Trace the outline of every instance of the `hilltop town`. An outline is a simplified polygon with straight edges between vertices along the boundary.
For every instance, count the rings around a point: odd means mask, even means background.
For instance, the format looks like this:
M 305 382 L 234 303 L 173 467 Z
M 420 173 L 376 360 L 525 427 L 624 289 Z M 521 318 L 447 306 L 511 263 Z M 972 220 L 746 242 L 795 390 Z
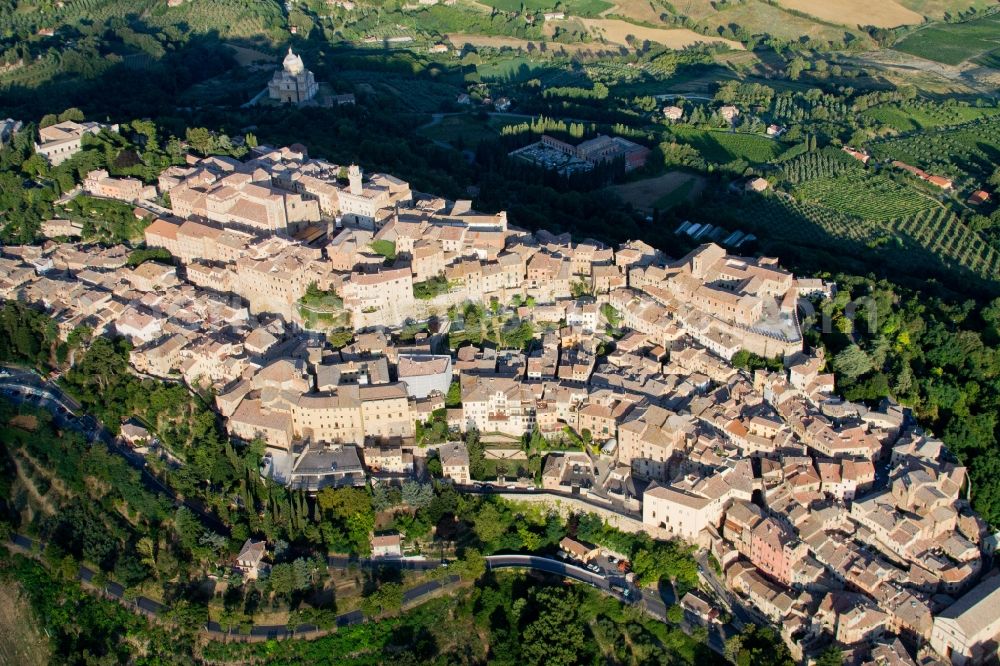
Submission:
M 42 229 L 52 240 L 40 246 L 4 246 L 0 260 L 1 295 L 37 306 L 51 315 L 63 339 L 79 328 L 130 340 L 133 371 L 210 392 L 232 440 L 266 445 L 261 475 L 308 492 L 418 477 L 435 458 L 458 489 L 496 491 L 593 511 L 619 529 L 693 543 L 714 555 L 727 585 L 756 615 L 774 624 L 799 658 L 835 642 L 859 664 L 979 660 L 997 645 L 1000 577 L 982 577 L 994 538 L 967 502 L 967 471 L 900 406 L 886 400 L 877 410 L 839 398 L 821 352 L 806 347 L 800 314 L 836 293 L 836 284 L 793 275 L 771 258 L 734 256 L 711 242 L 675 259 L 639 240 L 612 247 L 592 240 L 518 229 L 505 216 L 414 190 L 402 179 L 312 157 L 304 145 L 256 146 L 245 159 L 188 156 L 186 164 L 162 171 L 155 188 L 99 170 L 88 173 L 81 188 L 90 196 L 128 201 L 138 218 L 155 218 L 144 230 L 145 246 L 169 251 L 174 262 L 129 265 L 130 248 L 74 244 L 79 229 L 67 220 L 49 220 Z M 535 436 L 554 445 L 535 475 L 497 473 L 496 478 L 475 478 L 476 455 L 516 459 L 521 441 Z M 54 163 L 72 152 L 97 124 L 68 122 L 44 129 L 38 151 Z M 470 434 L 486 443 L 485 453 L 466 446 Z M 435 423 L 444 423 L 444 438 L 428 437 Z M 131 435 L 148 455 L 148 435 Z

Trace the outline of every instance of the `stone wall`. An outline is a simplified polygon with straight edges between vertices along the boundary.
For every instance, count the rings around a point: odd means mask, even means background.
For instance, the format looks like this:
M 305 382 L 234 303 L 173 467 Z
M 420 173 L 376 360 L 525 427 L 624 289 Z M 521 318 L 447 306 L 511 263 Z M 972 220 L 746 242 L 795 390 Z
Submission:
M 507 501 L 545 504 L 556 511 L 564 518 L 573 513 L 594 513 L 604 520 L 611 526 L 624 532 L 635 533 L 645 532 L 654 538 L 664 540 L 671 540 L 675 537 L 662 528 L 646 525 L 639 519 L 630 517 L 609 509 L 600 507 L 582 500 L 546 493 L 523 494 L 509 493 L 502 493 L 498 495 Z

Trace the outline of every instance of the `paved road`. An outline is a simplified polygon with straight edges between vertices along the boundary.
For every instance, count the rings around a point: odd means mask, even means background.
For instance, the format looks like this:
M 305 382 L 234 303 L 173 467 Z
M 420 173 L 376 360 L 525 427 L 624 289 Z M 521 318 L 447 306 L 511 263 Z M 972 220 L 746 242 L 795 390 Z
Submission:
M 577 565 L 556 559 L 530 555 L 506 554 L 485 557 L 489 570 L 512 568 L 535 570 L 575 580 L 592 586 L 626 603 L 639 603 L 648 614 L 661 621 L 666 621 L 666 609 L 676 602 L 672 589 L 655 590 L 647 588 L 639 589 L 627 583 L 623 577 L 613 574 L 607 576 L 598 574 Z M 328 558 L 328 564 L 331 568 L 391 566 L 417 570 L 427 570 L 443 566 L 438 562 L 426 560 L 375 560 L 333 556 Z M 168 609 L 158 602 L 144 597 L 138 597 L 131 601 L 124 598 L 125 589 L 117 583 L 107 581 L 102 588 L 106 594 L 127 606 L 151 616 L 161 615 Z M 253 625 L 249 635 L 254 637 L 277 638 L 315 634 L 321 631 L 316 625 L 303 624 L 291 629 L 285 625 Z M 404 592 L 403 597 L 404 606 L 413 605 L 444 588 L 458 583 L 461 579 L 456 574 L 441 579 L 428 581 Z M 709 631 L 709 646 L 718 653 L 723 653 L 725 638 L 736 630 L 729 627 L 712 627 Z M 241 636 L 238 628 L 224 629 L 218 622 L 210 621 L 205 626 L 205 631 L 215 639 Z M 357 610 L 337 615 L 334 624 L 338 627 L 354 625 L 366 621 L 363 612 Z M 33 551 L 39 548 L 38 543 L 25 535 L 13 534 L 12 543 L 23 550 Z M 80 580 L 90 583 L 96 574 L 87 567 L 81 566 L 78 573 Z M 686 618 L 682 626 L 689 633 L 699 624 L 694 618 Z
M 666 610 L 677 602 L 674 593 L 670 587 L 665 587 L 661 590 L 646 588 L 639 589 L 627 584 L 623 577 L 614 575 L 602 576 L 581 567 L 557 560 L 541 557 L 525 555 L 498 555 L 485 558 L 490 569 L 507 568 L 524 568 L 541 571 L 577 580 L 593 586 L 625 603 L 639 603 L 646 613 L 663 622 L 667 621 Z M 717 626 L 709 627 L 708 644 L 713 651 L 723 655 L 726 638 L 734 632 L 731 628 Z M 689 634 L 701 624 L 694 617 L 686 617 L 680 626 Z M 629 589 L 629 597 L 624 596 L 625 589 Z
M 143 456 L 123 444 L 114 436 L 92 415 L 81 415 L 77 413 L 81 406 L 57 385 L 50 382 L 46 383 L 35 373 L 6 366 L 5 370 L 11 374 L 6 377 L 0 377 L 0 393 L 17 402 L 27 401 L 52 412 L 55 423 L 61 427 L 73 429 L 81 433 L 91 442 L 103 442 L 109 450 L 121 456 L 133 467 L 140 471 L 144 483 L 151 491 L 161 493 L 168 497 L 176 504 L 185 506 L 197 514 L 205 525 L 219 534 L 229 535 L 229 528 L 199 503 L 179 498 L 173 489 L 168 486 L 150 471 Z
M 694 556 L 699 567 L 699 572 L 702 580 L 708 583 L 715 593 L 724 603 L 731 613 L 733 630 L 737 630 L 748 624 L 756 624 L 760 621 L 724 584 L 715 573 L 708 560 L 707 552 L 701 551 Z
M 636 588 L 628 584 L 623 577 L 613 573 L 605 576 L 561 560 L 529 555 L 494 555 L 485 558 L 489 569 L 520 568 L 541 571 L 586 583 L 626 603 L 633 603 L 641 599 L 641 604 L 648 613 L 662 621 L 666 621 L 666 609 L 677 601 L 669 587 L 660 591 Z M 0 379 L 0 390 L 20 388 L 23 394 L 11 396 L 26 400 L 29 395 L 41 397 L 43 406 L 59 405 L 62 409 L 55 410 L 55 416 L 79 427 L 90 435 L 92 440 L 99 439 L 142 471 L 144 480 L 180 503 L 175 494 L 147 470 L 143 458 L 120 444 L 91 416 L 80 418 L 65 404 L 67 397 L 56 385 L 49 385 L 40 390 L 38 377 L 20 370 L 21 376 L 12 375 Z M 338 556 L 327 557 L 330 568 L 394 566 L 410 570 L 424 571 L 439 568 L 443 564 L 435 560 L 389 559 L 376 560 Z M 123 599 L 124 588 L 116 583 L 106 583 L 103 589 L 109 595 L 132 607 L 151 615 L 158 615 L 166 609 L 157 602 L 141 596 L 130 602 Z M 320 630 L 315 625 L 304 624 L 292 630 L 283 625 L 255 625 L 251 630 L 250 635 L 273 638 L 315 633 Z M 404 603 L 408 604 L 459 580 L 456 575 L 435 581 L 430 581 L 404 593 Z M 483 493 L 562 494 L 551 491 L 467 486 L 462 491 Z M 364 621 L 360 610 L 339 615 L 335 621 L 336 626 L 346 626 Z M 192 505 L 211 527 L 221 533 L 229 532 L 215 517 Z M 718 632 L 710 631 L 709 646 L 721 653 L 724 639 L 725 627 Z M 210 622 L 204 628 L 211 634 L 237 636 L 238 629 L 225 631 L 218 623 Z M 700 563 L 704 577 L 710 584 L 722 586 L 711 573 L 706 557 L 702 553 Z M 33 549 L 32 539 L 14 534 L 13 543 L 26 550 Z M 733 615 L 752 622 L 750 614 L 738 602 L 732 604 Z M 79 578 L 89 583 L 95 574 L 90 569 L 80 566 Z M 723 586 L 723 600 L 731 598 Z M 685 628 L 690 631 L 694 625 L 686 621 Z M 585 502 L 586 498 L 564 494 Z
M 485 558 L 489 569 L 510 568 L 523 568 L 537 570 L 575 579 L 606 591 L 610 591 L 611 587 L 608 579 L 582 567 L 557 560 L 543 557 L 527 555 L 494 555 Z
M 108 596 L 118 601 L 127 607 L 140 611 L 150 616 L 159 616 L 168 611 L 167 607 L 157 601 L 141 596 L 131 600 L 125 599 L 125 588 L 117 583 L 108 581 L 102 584 L 101 589 Z M 285 625 L 254 625 L 248 634 L 255 637 L 282 638 L 297 635 L 311 634 L 321 631 L 315 624 L 301 624 L 292 630 Z M 404 592 L 403 597 L 404 606 L 413 605 L 444 588 L 459 582 L 459 576 L 452 575 L 441 579 L 426 582 Z M 210 621 L 203 628 L 215 639 L 240 636 L 238 627 L 226 630 L 218 622 Z M 366 621 L 360 609 L 337 615 L 334 624 L 338 627 L 354 625 Z M 14 533 L 10 540 L 16 547 L 29 552 L 36 552 L 41 549 L 41 544 L 27 536 Z M 79 566 L 78 577 L 81 581 L 92 584 L 96 573 L 86 566 Z

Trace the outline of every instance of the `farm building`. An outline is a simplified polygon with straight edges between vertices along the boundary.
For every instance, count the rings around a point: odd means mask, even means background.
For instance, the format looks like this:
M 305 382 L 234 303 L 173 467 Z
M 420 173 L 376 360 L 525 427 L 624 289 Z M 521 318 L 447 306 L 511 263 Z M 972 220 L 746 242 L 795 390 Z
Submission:
M 954 187 L 952 180 L 945 177 L 930 174 L 918 168 L 897 160 L 892 162 L 893 166 L 908 172 L 920 179 L 944 190 L 950 190 Z
M 678 121 L 682 119 L 683 115 L 683 111 L 680 107 L 676 106 L 666 106 L 663 110 L 664 118 L 670 121 Z
M 401 543 L 402 545 L 401 535 L 397 533 L 391 533 L 382 535 L 374 535 L 371 540 L 372 554 L 372 558 L 398 558 L 402 556 Z
M 740 111 L 737 107 L 730 105 L 722 106 L 718 111 L 719 115 L 727 122 L 732 123 L 740 115 Z
M 870 159 L 870 155 L 866 151 L 860 150 L 855 149 L 849 146 L 844 146 L 842 150 L 849 155 L 860 161 L 864 164 L 868 165 L 867 164 Z
M 981 205 L 990 201 L 990 194 L 983 190 L 976 190 L 967 198 L 967 203 L 971 205 Z
M 559 544 L 560 549 L 576 559 L 586 562 L 596 557 L 599 553 L 599 549 L 595 546 L 583 543 L 569 537 L 564 537 Z

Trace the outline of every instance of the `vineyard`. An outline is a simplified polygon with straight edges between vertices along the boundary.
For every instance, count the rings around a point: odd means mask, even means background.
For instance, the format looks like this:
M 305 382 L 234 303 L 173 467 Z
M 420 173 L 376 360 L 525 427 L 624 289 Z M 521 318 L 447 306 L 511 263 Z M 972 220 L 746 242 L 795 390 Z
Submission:
M 15 12 L 8 16 L 0 16 L 0 27 L 15 31 L 34 31 L 38 28 L 85 23 L 89 25 L 99 24 L 111 19 L 123 19 L 130 23 L 137 20 L 141 25 L 136 27 L 160 28 L 183 25 L 185 32 L 198 33 L 216 32 L 223 37 L 247 37 L 270 33 L 281 26 L 283 19 L 280 4 L 273 0 L 200 0 L 185 3 L 179 7 L 168 8 L 165 2 L 154 0 L 66 0 L 55 13 L 49 14 L 34 12 Z
M 942 207 L 920 211 L 913 215 L 878 222 L 866 220 L 828 208 L 771 196 L 749 198 L 740 211 L 740 224 L 750 227 L 766 243 L 786 244 L 798 247 L 815 247 L 839 255 L 852 255 L 868 262 L 875 260 L 894 270 L 913 275 L 924 276 L 957 272 L 997 290 L 1000 273 L 1000 252 L 948 210 Z
M 817 152 L 808 152 L 782 163 L 781 174 L 788 183 L 796 185 L 812 180 L 824 178 L 834 178 L 848 172 L 860 175 L 864 170 L 858 162 L 840 150 L 829 147 Z
M 154 11 L 144 18 L 150 26 L 165 27 L 185 23 L 193 33 L 205 33 L 215 31 L 223 38 L 254 37 L 265 34 L 275 40 L 283 39 L 284 35 L 282 28 L 284 19 L 279 3 L 273 0 L 199 0 L 194 2 L 187 2 L 176 8 L 171 8 L 164 11 Z
M 744 211 L 744 218 L 756 227 L 754 231 L 763 238 L 779 235 L 782 241 L 808 246 L 831 246 L 846 252 L 858 253 L 885 240 L 885 234 L 878 234 L 878 226 L 830 209 L 773 196 L 765 197 L 753 197 Z
M 823 94 L 819 89 L 812 89 L 804 93 L 800 92 L 784 92 L 776 96 L 771 105 L 771 115 L 777 120 L 794 123 L 810 120 L 822 120 L 846 118 L 850 116 L 853 110 L 844 98 L 828 94 Z
M 0 88 L 17 86 L 28 88 L 34 88 L 42 84 L 59 73 L 61 67 L 58 60 L 53 54 L 48 54 L 42 58 L 26 66 L 11 70 L 0 75 Z
M 980 276 L 995 281 L 1000 275 L 1000 252 L 946 209 L 940 208 L 934 211 L 925 211 L 909 218 L 901 218 L 890 221 L 889 227 L 898 233 L 912 240 L 924 250 L 942 259 L 947 268 L 965 268 Z
M 878 141 L 871 143 L 871 152 L 877 160 L 899 160 L 944 175 L 959 175 L 964 174 L 973 179 L 973 184 L 990 176 L 1000 158 L 1000 116 L 994 116 L 955 127 L 943 128 L 918 134 Z
M 997 48 L 997 36 L 1000 32 L 1000 15 L 994 15 L 960 23 L 936 24 L 913 32 L 892 47 L 897 50 L 931 60 L 951 65 L 957 65 L 968 59 L 974 58 Z
M 53 13 L 42 15 L 36 12 L 27 14 L 15 13 L 13 17 L 0 16 L 0 33 L 6 24 L 13 30 L 31 31 L 39 20 L 47 27 L 69 26 L 72 31 L 94 32 L 97 26 L 105 26 L 111 34 L 85 37 L 64 43 L 61 48 L 51 48 L 25 65 L 0 74 L 0 87 L 34 89 L 63 77 L 63 83 L 75 83 L 83 79 L 95 79 L 120 62 L 133 69 L 146 69 L 170 52 L 174 52 L 193 35 L 215 34 L 223 38 L 265 37 L 279 38 L 283 20 L 280 6 L 273 0 L 200 0 L 186 3 L 176 8 L 168 8 L 165 3 L 152 0 L 132 0 L 128 2 L 113 0 L 69 0 Z
M 782 153 L 786 146 L 776 141 L 761 135 L 709 130 L 702 130 L 679 126 L 671 129 L 681 142 L 689 144 L 695 148 L 706 161 L 724 164 L 739 160 L 755 163 L 765 163 L 775 159 Z
M 1000 113 L 998 107 L 981 107 L 957 105 L 942 105 L 930 103 L 916 103 L 901 106 L 897 104 L 887 104 L 874 107 L 863 112 L 861 116 L 873 119 L 880 124 L 902 132 L 906 132 L 965 123 Z
M 795 196 L 803 201 L 831 208 L 865 220 L 886 220 L 896 217 L 908 217 L 925 210 L 940 208 L 939 203 L 908 186 L 900 184 L 883 175 L 867 175 L 845 172 L 837 176 L 818 178 L 800 183 L 794 190 Z

